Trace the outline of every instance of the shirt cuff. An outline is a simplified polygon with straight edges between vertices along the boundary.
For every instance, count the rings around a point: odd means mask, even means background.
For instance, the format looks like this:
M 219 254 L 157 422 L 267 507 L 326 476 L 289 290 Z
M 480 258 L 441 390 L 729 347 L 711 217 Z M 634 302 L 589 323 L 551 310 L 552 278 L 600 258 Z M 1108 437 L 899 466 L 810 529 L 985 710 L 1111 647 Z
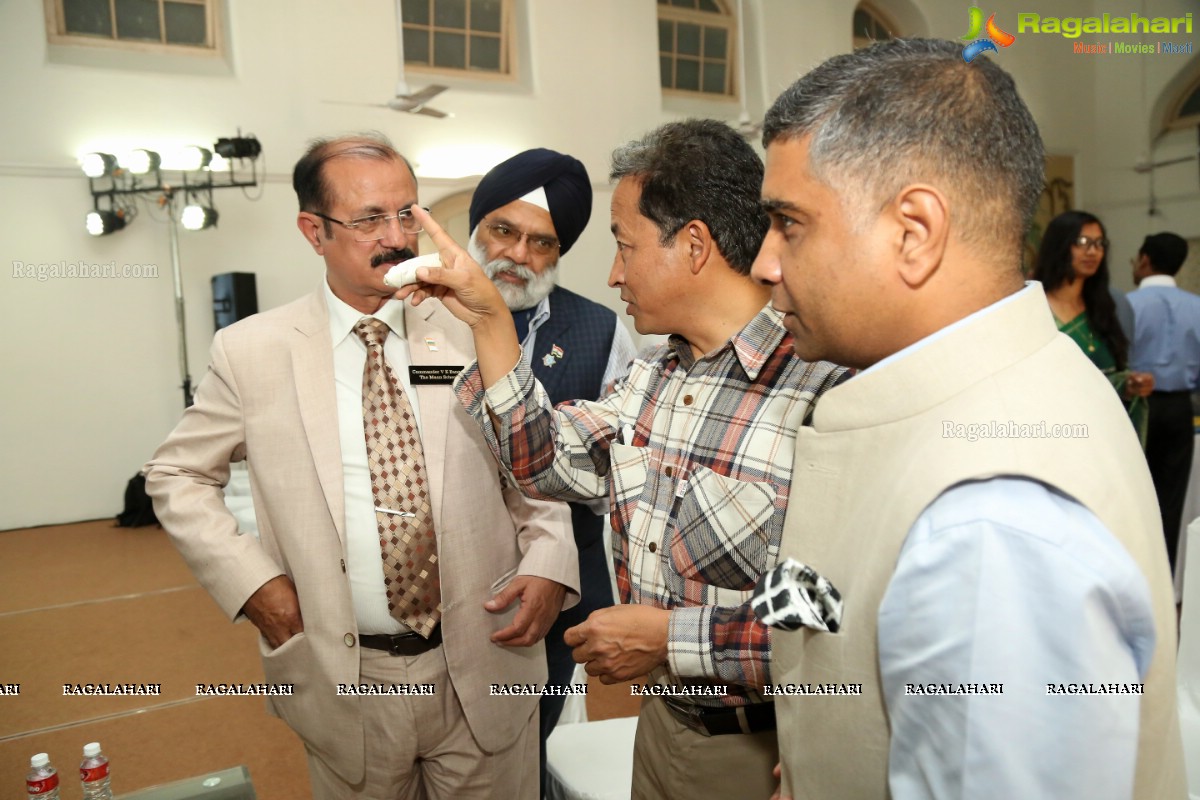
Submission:
M 533 393 L 534 383 L 533 373 L 522 357 L 518 364 L 491 387 L 484 389 L 477 361 L 473 361 L 456 377 L 453 386 L 456 395 L 460 403 L 471 417 L 480 418 L 486 408 L 499 415 L 505 414 L 520 406 Z
M 685 607 L 670 610 L 668 634 L 668 666 L 673 675 L 680 677 L 698 677 L 716 680 L 720 679 L 712 668 L 710 634 L 712 606 Z

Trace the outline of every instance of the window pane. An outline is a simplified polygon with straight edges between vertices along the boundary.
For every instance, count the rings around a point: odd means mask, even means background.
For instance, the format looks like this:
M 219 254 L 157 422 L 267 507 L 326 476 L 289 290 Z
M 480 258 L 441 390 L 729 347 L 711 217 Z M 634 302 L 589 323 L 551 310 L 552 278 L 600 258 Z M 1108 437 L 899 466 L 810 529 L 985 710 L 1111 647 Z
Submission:
M 672 0 L 672 6 L 694 9 L 696 8 L 696 0 Z
M 700 0 L 699 5 L 699 10 L 715 13 L 721 13 L 720 7 L 712 0 Z
M 67 33 L 94 34 L 112 37 L 112 24 L 108 0 L 63 0 L 64 24 Z
M 473 30 L 501 33 L 501 12 L 502 4 L 500 0 L 471 0 L 471 10 L 470 25 Z
M 414 24 L 428 25 L 430 20 L 429 9 L 430 0 L 405 0 L 402 4 L 402 22 Z
M 676 49 L 678 54 L 700 56 L 700 41 L 701 31 L 700 26 L 681 22 L 677 24 L 677 38 Z
M 470 47 L 470 68 L 496 72 L 500 72 L 500 38 L 488 36 L 471 36 Z
M 406 62 L 425 64 L 430 64 L 430 36 L 428 30 L 405 27 L 403 33 L 404 58 Z
M 871 16 L 861 9 L 857 9 L 854 13 L 853 18 L 853 36 L 857 37 L 870 39 L 873 38 L 873 28 Z
M 164 6 L 164 16 L 166 39 L 168 43 L 195 45 L 206 45 L 206 16 L 204 6 L 190 3 L 166 2 Z
M 161 34 L 159 23 L 158 3 L 154 0 L 116 0 L 117 36 L 121 39 L 137 39 L 161 41 Z
M 703 66 L 703 91 L 707 93 L 721 94 L 725 94 L 726 90 L 725 83 L 725 65 L 722 63 L 715 63 L 705 62 Z
M 704 27 L 704 57 L 707 59 L 716 59 L 725 60 L 727 57 L 727 32 L 724 28 Z
M 695 60 L 679 58 L 676 64 L 676 79 L 675 84 L 676 88 L 697 91 L 700 89 L 700 62 Z
M 441 27 L 448 27 L 466 30 L 466 0 L 435 0 L 434 15 L 434 25 Z
M 466 37 L 462 34 L 435 32 L 434 37 L 434 54 L 433 65 L 439 67 L 466 69 Z
M 662 55 L 660 58 L 660 84 L 662 88 L 673 88 L 673 62 L 671 56 Z
M 673 33 L 674 27 L 672 21 L 660 19 L 658 23 L 659 51 L 662 53 L 668 53 L 673 52 Z

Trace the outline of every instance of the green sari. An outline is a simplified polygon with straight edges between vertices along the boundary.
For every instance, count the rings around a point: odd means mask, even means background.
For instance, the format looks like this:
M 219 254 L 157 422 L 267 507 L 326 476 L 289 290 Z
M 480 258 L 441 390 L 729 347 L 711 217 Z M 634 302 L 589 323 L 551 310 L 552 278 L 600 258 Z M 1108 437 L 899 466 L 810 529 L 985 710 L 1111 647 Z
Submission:
M 1070 337 L 1078 345 L 1094 364 L 1108 379 L 1125 405 L 1142 447 L 1145 450 L 1148 418 L 1148 403 L 1145 397 L 1135 397 L 1130 400 L 1125 400 L 1125 390 L 1127 381 L 1131 373 L 1128 369 L 1118 370 L 1115 358 L 1107 344 L 1103 339 L 1095 334 L 1090 325 L 1085 311 L 1068 322 L 1061 322 L 1055 317 L 1059 330 Z

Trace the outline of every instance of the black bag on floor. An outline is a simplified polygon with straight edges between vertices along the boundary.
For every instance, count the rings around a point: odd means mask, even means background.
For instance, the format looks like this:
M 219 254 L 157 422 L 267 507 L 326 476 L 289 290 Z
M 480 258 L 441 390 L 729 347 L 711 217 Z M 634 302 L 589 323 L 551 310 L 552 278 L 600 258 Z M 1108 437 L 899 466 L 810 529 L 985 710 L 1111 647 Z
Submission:
M 117 527 L 138 527 L 158 524 L 158 520 L 154 512 L 152 501 L 146 492 L 144 475 L 138 473 L 128 482 L 125 492 L 124 509 L 116 518 Z

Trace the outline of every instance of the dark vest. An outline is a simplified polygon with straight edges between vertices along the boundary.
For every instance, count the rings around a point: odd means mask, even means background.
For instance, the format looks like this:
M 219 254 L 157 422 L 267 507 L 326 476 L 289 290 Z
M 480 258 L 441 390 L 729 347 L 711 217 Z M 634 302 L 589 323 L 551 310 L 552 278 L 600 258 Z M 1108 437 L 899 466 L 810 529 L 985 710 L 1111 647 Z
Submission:
M 602 389 L 601 383 L 611 350 L 617 317 L 613 311 L 559 286 L 549 296 L 550 318 L 536 331 L 536 343 L 530 358 L 533 373 L 542 384 L 553 404 L 570 400 L 597 400 Z
M 617 322 L 613 311 L 566 289 L 557 286 L 549 296 L 550 317 L 536 332 L 536 343 L 529 357 L 532 370 L 554 405 L 569 400 L 597 400 L 600 396 L 603 378 L 610 354 Z M 606 519 L 598 516 L 583 505 L 571 503 L 573 528 L 578 550 L 601 543 Z

